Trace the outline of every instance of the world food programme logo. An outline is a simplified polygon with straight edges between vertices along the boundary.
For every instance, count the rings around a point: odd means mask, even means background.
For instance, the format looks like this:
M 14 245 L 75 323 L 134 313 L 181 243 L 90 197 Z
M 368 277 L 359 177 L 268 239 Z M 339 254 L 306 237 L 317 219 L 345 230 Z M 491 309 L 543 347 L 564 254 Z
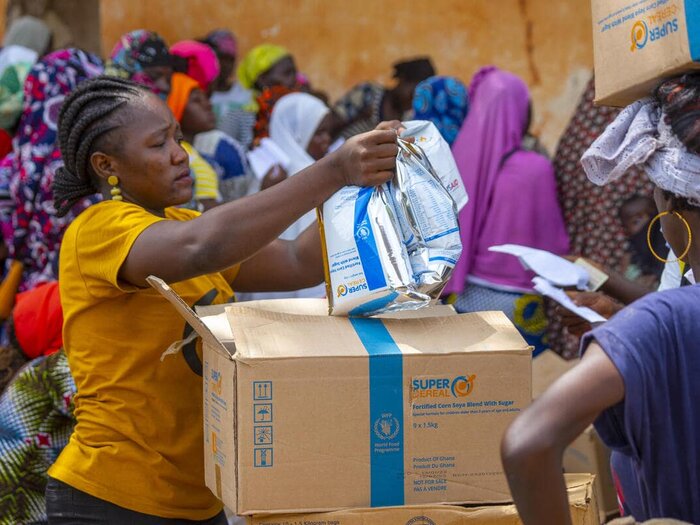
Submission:
M 407 525 L 436 525 L 436 523 L 432 520 L 425 516 L 418 516 L 409 520 L 406 524 Z
M 356 237 L 362 240 L 366 240 L 370 235 L 370 231 L 369 227 L 366 222 L 367 221 L 363 221 L 363 222 L 359 224 L 357 229 L 356 232 Z
M 346 286 L 341 284 L 341 285 L 338 286 L 337 291 L 337 295 L 338 297 L 342 297 L 346 295 L 348 292 L 347 288 Z
M 390 413 L 382 414 L 381 417 L 376 420 L 374 424 L 374 432 L 377 437 L 382 440 L 392 440 L 398 435 L 400 427 L 399 420 Z
M 638 21 L 632 26 L 631 35 L 631 51 L 633 52 L 638 49 L 643 49 L 646 45 L 649 39 L 649 32 L 647 24 L 643 21 Z
M 472 391 L 474 386 L 474 382 L 476 375 L 472 375 L 468 377 L 466 376 L 459 376 L 454 379 L 451 384 L 451 392 L 454 397 L 465 397 L 469 395 Z

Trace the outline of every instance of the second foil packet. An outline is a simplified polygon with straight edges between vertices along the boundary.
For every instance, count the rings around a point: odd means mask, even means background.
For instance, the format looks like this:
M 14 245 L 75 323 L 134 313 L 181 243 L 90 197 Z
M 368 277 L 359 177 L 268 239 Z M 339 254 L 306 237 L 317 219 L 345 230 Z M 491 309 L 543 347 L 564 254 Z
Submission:
M 329 312 L 333 315 L 367 316 L 390 311 L 418 309 L 437 299 L 448 280 L 462 250 L 457 219 L 457 206 L 420 147 L 398 138 L 397 174 L 393 180 L 376 188 L 345 187 L 335 194 L 318 211 L 323 242 Z

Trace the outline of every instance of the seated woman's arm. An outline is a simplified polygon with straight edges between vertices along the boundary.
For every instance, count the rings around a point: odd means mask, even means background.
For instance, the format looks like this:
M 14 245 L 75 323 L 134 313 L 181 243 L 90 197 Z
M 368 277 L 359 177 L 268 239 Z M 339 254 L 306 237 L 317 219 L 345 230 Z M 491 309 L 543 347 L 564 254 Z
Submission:
M 514 500 L 524 525 L 567 525 L 571 523 L 565 485 L 562 470 L 562 459 L 565 448 L 592 423 L 603 410 L 616 404 L 624 398 L 624 384 L 621 376 L 614 364 L 597 343 L 591 343 L 579 364 L 553 384 L 550 388 L 516 419 L 506 432 L 501 445 L 502 460 Z

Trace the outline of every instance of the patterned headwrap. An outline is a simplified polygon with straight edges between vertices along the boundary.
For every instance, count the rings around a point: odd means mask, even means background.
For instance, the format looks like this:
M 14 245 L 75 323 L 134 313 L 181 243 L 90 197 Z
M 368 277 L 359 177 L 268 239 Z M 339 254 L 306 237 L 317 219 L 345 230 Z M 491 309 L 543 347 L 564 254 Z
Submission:
M 455 140 L 460 129 L 469 111 L 469 100 L 466 87 L 461 81 L 454 77 L 436 76 L 427 79 L 416 86 L 413 101 L 413 107 L 415 114 L 415 119 L 431 121 L 437 127 L 443 137 L 451 146 Z
M 219 54 L 223 54 L 233 56 L 237 56 L 238 46 L 237 41 L 235 36 L 231 31 L 220 29 L 211 32 L 204 38 L 204 42 L 215 50 Z
M 239 65 L 237 73 L 239 82 L 245 89 L 252 89 L 260 76 L 268 71 L 277 63 L 290 55 L 289 51 L 285 48 L 280 46 L 269 44 L 262 44 L 252 49 L 244 58 Z
M 149 76 L 145 74 L 144 69 L 148 67 L 164 66 L 173 67 L 173 59 L 164 40 L 155 32 L 144 30 L 135 30 L 122 36 L 113 49 L 106 64 L 105 74 L 134 81 L 147 87 L 155 93 L 160 94 L 158 89 Z
M 23 263 L 25 267 L 25 277 L 20 290 L 32 289 L 38 283 L 57 279 L 58 250 L 65 228 L 91 201 L 87 200 L 75 207 L 71 214 L 60 219 L 55 216 L 52 189 L 54 174 L 62 162 L 57 136 L 58 115 L 64 99 L 80 82 L 101 75 L 103 68 L 101 60 L 96 56 L 77 49 L 66 49 L 49 54 L 32 67 L 28 75 L 24 87 L 24 109 L 18 125 L 15 150 L 3 160 L 0 166 L 0 178 L 9 177 L 11 197 L 13 201 L 12 222 L 13 236 L 9 243 L 10 257 Z
M 632 167 L 641 167 L 656 186 L 673 194 L 685 198 L 694 206 L 700 206 L 700 156 L 688 150 L 675 134 L 667 122 L 664 114 L 656 99 L 649 97 L 635 102 L 623 110 L 582 156 L 581 163 L 589 179 L 594 183 L 601 186 L 625 176 Z
M 253 145 L 258 146 L 263 138 L 269 137 L 269 127 L 271 115 L 275 105 L 280 99 L 286 95 L 300 91 L 299 86 L 291 89 L 284 86 L 273 86 L 265 88 L 257 99 L 258 110 L 254 130 Z

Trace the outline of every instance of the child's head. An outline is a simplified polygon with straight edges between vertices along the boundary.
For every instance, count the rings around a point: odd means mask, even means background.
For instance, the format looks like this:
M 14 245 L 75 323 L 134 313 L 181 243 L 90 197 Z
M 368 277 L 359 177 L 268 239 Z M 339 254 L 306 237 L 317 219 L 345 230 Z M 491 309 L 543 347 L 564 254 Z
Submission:
M 214 129 L 216 125 L 215 116 L 207 94 L 202 90 L 197 81 L 181 73 L 175 73 L 172 77 L 170 94 L 167 101 L 169 107 L 180 124 L 183 134 L 188 137 Z
M 619 210 L 619 216 L 624 230 L 627 236 L 631 237 L 644 229 L 656 213 L 656 208 L 652 198 L 639 195 L 634 195 L 623 202 Z

